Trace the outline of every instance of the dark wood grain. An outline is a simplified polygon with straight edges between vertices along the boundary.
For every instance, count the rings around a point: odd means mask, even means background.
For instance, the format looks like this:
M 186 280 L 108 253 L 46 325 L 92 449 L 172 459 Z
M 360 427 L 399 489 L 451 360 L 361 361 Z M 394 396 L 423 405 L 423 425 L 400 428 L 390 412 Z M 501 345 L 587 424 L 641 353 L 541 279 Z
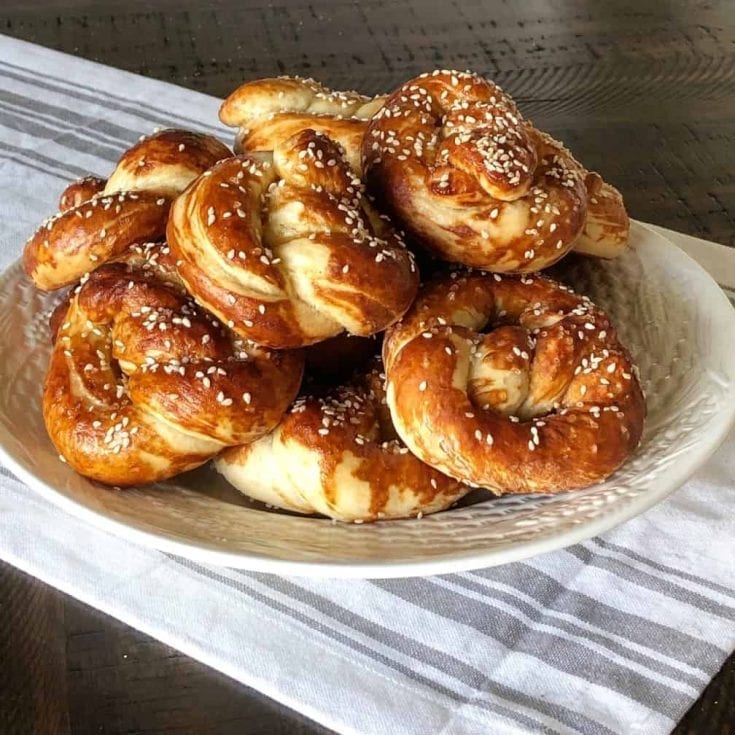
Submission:
M 4 0 L 0 5 L 0 32 L 223 97 L 245 78 L 284 73 L 312 75 L 336 87 L 358 87 L 367 93 L 386 90 L 413 74 L 437 67 L 471 68 L 491 75 L 516 96 L 528 116 L 566 141 L 585 163 L 600 170 L 622 189 L 633 216 L 735 246 L 735 3 L 730 0 L 635 0 L 603 3 L 598 0 L 534 0 L 495 2 L 476 0 L 286 0 L 144 1 Z M 0 733 L 15 733 L 322 733 L 323 729 L 172 650 L 5 567 L 0 574 Z M 735 732 L 735 657 L 731 658 L 674 732 L 678 735 L 724 735 Z
M 52 733 L 62 735 L 69 733 L 66 645 L 64 610 L 64 600 L 60 593 L 2 563 L 0 569 L 0 733 Z
M 327 735 L 327 730 L 256 692 L 233 681 L 140 632 L 81 603 L 0 562 L 0 734 L 5 735 L 84 735 L 88 733 L 166 735 L 171 733 L 197 735 Z

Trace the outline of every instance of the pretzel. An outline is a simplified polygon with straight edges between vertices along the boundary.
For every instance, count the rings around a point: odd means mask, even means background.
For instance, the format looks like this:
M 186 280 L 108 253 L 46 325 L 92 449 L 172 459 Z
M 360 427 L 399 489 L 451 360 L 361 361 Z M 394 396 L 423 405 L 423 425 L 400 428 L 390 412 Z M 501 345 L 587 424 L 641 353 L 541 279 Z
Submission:
M 370 121 L 362 146 L 366 182 L 402 225 L 436 254 L 445 259 L 496 272 L 529 272 L 550 266 L 569 251 L 584 227 L 587 200 L 582 169 L 561 143 L 533 128 L 522 118 L 512 99 L 494 84 L 470 73 L 438 71 L 410 80 L 392 94 Z
M 384 343 L 388 403 L 397 432 L 418 458 L 454 478 L 503 493 L 550 493 L 582 487 L 604 480 L 630 456 L 640 440 L 645 412 L 644 399 L 632 360 L 620 342 L 606 314 L 587 299 L 546 278 L 505 276 L 468 271 L 445 274 L 424 289 L 405 318 L 388 332 Z
M 155 272 L 121 263 L 109 263 L 94 271 L 75 291 L 58 329 L 44 389 L 43 414 L 47 430 L 60 455 L 80 474 L 110 485 L 127 486 L 162 480 L 204 463 L 225 446 L 251 442 L 273 428 L 298 391 L 303 365 L 302 355 L 290 352 L 275 353 L 244 344 L 199 308 L 183 290 L 157 279 Z
M 166 237 L 178 261 L 179 272 L 194 298 L 243 337 L 274 348 L 298 347 L 324 340 L 345 331 L 365 337 L 384 329 L 405 313 L 417 290 L 418 276 L 413 258 L 389 224 L 374 212 L 335 144 L 325 136 L 308 129 L 277 145 L 273 154 L 236 157 L 222 161 L 196 180 L 173 204 Z
M 24 251 L 24 269 L 38 288 L 49 291 L 74 283 L 86 273 L 121 254 L 133 243 L 163 239 L 171 198 L 184 189 L 190 181 L 221 158 L 230 156 L 229 150 L 211 136 L 179 130 L 163 130 L 144 139 L 123 154 L 116 168 L 106 182 L 98 177 L 86 177 L 70 184 L 63 192 L 59 203 L 60 212 L 43 223 L 27 242 Z
M 469 488 L 431 468 L 412 455 L 395 434 L 386 408 L 380 373 L 376 369 L 364 380 L 335 389 L 324 397 L 300 397 L 273 432 L 251 444 L 226 450 L 215 460 L 215 468 L 234 486 L 251 497 L 274 506 L 305 514 L 317 513 L 337 520 L 358 523 L 370 521 L 421 516 L 447 508 L 467 493 Z
M 325 134 L 340 145 L 351 168 L 360 175 L 360 145 L 369 119 L 383 104 L 385 96 L 371 98 L 353 91 L 333 91 L 313 80 L 296 77 L 278 77 L 262 79 L 245 83 L 228 96 L 221 106 L 219 116 L 224 124 L 239 128 L 235 145 L 236 152 L 261 151 L 272 151 L 276 146 L 304 129 L 312 129 Z
M 360 175 L 362 168 L 360 150 L 369 120 L 385 103 L 387 96 L 366 97 L 356 92 L 342 92 L 331 90 L 312 80 L 284 77 L 254 81 L 244 84 L 232 93 L 223 104 L 220 111 L 220 120 L 231 126 L 240 126 L 235 143 L 236 152 L 272 150 L 276 143 L 285 140 L 291 135 L 309 127 L 327 134 L 342 146 L 352 169 Z M 629 221 L 620 192 L 602 180 L 598 173 L 586 172 L 587 212 L 583 231 L 573 245 L 574 250 L 585 254 L 608 258 L 619 256 L 628 247 Z M 415 143 L 413 137 L 407 135 L 406 142 Z M 554 149 L 560 145 L 554 141 Z

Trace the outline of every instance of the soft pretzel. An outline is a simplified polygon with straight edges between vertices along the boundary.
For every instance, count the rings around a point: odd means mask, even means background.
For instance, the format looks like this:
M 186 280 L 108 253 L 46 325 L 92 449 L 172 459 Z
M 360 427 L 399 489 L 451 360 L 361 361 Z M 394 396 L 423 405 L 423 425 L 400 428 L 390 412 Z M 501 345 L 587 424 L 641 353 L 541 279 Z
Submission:
M 179 130 L 163 130 L 144 139 L 125 152 L 107 182 L 97 177 L 87 177 L 71 183 L 63 192 L 60 201 L 60 212 L 43 223 L 26 244 L 24 251 L 24 268 L 36 286 L 43 290 L 53 290 L 74 283 L 86 273 L 121 254 L 133 243 L 163 239 L 171 197 L 176 196 L 197 176 L 221 158 L 229 156 L 230 150 L 211 136 Z
M 173 204 L 166 237 L 178 261 L 179 273 L 195 298 L 243 337 L 274 348 L 298 347 L 320 341 L 345 331 L 364 336 L 383 330 L 405 312 L 415 296 L 419 277 L 412 256 L 388 222 L 376 214 L 364 196 L 360 181 L 353 176 L 335 144 L 325 136 L 308 129 L 277 145 L 272 155 L 234 157 L 221 162 L 197 179 Z
M 442 276 L 426 287 L 404 319 L 387 333 L 384 345 L 388 402 L 397 432 L 420 459 L 454 478 L 503 493 L 551 493 L 585 486 L 604 480 L 627 459 L 639 442 L 646 408 L 632 359 L 620 343 L 607 315 L 583 296 L 578 296 L 562 285 L 541 277 L 517 277 L 475 272 L 456 272 Z
M 493 83 L 471 73 L 440 71 L 414 78 L 395 91 L 371 120 L 362 145 L 363 163 L 367 183 L 398 220 L 430 249 L 447 260 L 498 272 L 529 272 L 550 266 L 570 250 L 584 226 L 587 202 L 583 169 L 560 143 L 525 122 L 512 99 Z
M 245 83 L 228 96 L 220 108 L 220 120 L 228 126 L 239 127 L 235 147 L 236 152 L 261 151 L 272 151 L 276 146 L 304 129 L 312 129 L 326 134 L 340 145 L 351 168 L 360 174 L 360 145 L 369 119 L 383 104 L 385 97 L 368 97 L 353 91 L 335 91 L 325 87 L 314 80 L 295 77 L 278 77 L 262 79 Z
M 445 509 L 465 495 L 469 488 L 433 469 L 412 455 L 395 434 L 385 406 L 381 375 L 375 370 L 366 379 L 349 386 L 337 388 L 324 397 L 300 397 L 274 431 L 251 444 L 226 450 L 215 462 L 216 469 L 236 487 L 249 496 L 272 505 L 301 513 L 318 513 L 341 521 L 358 522 L 419 516 Z
M 202 464 L 226 446 L 249 442 L 273 428 L 298 391 L 303 365 L 302 355 L 290 352 L 275 353 L 243 344 L 197 306 L 188 295 L 174 285 L 160 281 L 155 273 L 123 263 L 109 263 L 96 270 L 75 290 L 57 333 L 44 390 L 43 415 L 50 437 L 63 458 L 79 473 L 104 483 L 123 486 L 158 481 Z

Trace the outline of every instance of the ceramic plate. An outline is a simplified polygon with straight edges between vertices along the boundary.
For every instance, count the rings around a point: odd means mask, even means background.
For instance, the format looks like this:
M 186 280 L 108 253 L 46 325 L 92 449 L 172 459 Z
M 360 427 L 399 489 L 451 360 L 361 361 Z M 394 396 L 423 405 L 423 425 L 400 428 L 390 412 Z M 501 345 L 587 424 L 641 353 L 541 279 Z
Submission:
M 639 365 L 648 403 L 648 417 L 641 446 L 627 464 L 604 484 L 562 495 L 491 498 L 476 492 L 465 505 L 423 519 L 359 525 L 334 524 L 329 520 L 276 512 L 248 501 L 208 467 L 155 486 L 117 492 L 86 480 L 61 463 L 43 428 L 40 395 L 49 352 L 47 317 L 58 298 L 34 291 L 17 262 L 0 277 L 0 459 L 38 493 L 88 522 L 132 540 L 205 563 L 286 574 L 356 577 L 381 577 L 453 572 L 508 562 L 580 542 L 644 511 L 676 489 L 710 456 L 727 433 L 735 414 L 735 353 L 729 336 L 735 334 L 735 312 L 720 289 L 705 271 L 667 239 L 638 223 L 632 229 L 633 246 L 627 256 L 612 262 L 578 259 L 561 269 L 562 279 L 607 309 Z

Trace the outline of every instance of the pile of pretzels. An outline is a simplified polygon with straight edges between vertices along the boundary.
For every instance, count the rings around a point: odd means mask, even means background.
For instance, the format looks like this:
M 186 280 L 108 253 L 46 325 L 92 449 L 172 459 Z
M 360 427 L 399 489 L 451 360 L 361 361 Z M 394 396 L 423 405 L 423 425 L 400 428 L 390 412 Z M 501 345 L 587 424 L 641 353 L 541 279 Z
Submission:
M 578 162 L 564 146 L 524 118 L 509 95 L 477 74 L 436 70 L 408 81 L 388 96 L 373 97 L 327 89 L 313 80 L 287 77 L 246 82 L 223 102 L 221 122 L 238 129 L 233 151 L 211 135 L 172 129 L 155 132 L 124 152 L 108 179 L 90 176 L 70 184 L 61 195 L 58 213 L 42 224 L 24 246 L 24 270 L 38 289 L 63 293 L 51 320 L 53 348 L 43 392 L 43 420 L 62 461 L 92 480 L 119 488 L 159 482 L 213 460 L 215 468 L 240 491 L 268 506 L 355 523 L 415 517 L 449 508 L 475 487 L 495 493 L 558 493 L 600 483 L 624 463 L 640 442 L 646 406 L 635 366 L 603 309 L 540 273 L 572 251 L 596 258 L 616 258 L 628 248 L 629 222 L 620 193 Z

